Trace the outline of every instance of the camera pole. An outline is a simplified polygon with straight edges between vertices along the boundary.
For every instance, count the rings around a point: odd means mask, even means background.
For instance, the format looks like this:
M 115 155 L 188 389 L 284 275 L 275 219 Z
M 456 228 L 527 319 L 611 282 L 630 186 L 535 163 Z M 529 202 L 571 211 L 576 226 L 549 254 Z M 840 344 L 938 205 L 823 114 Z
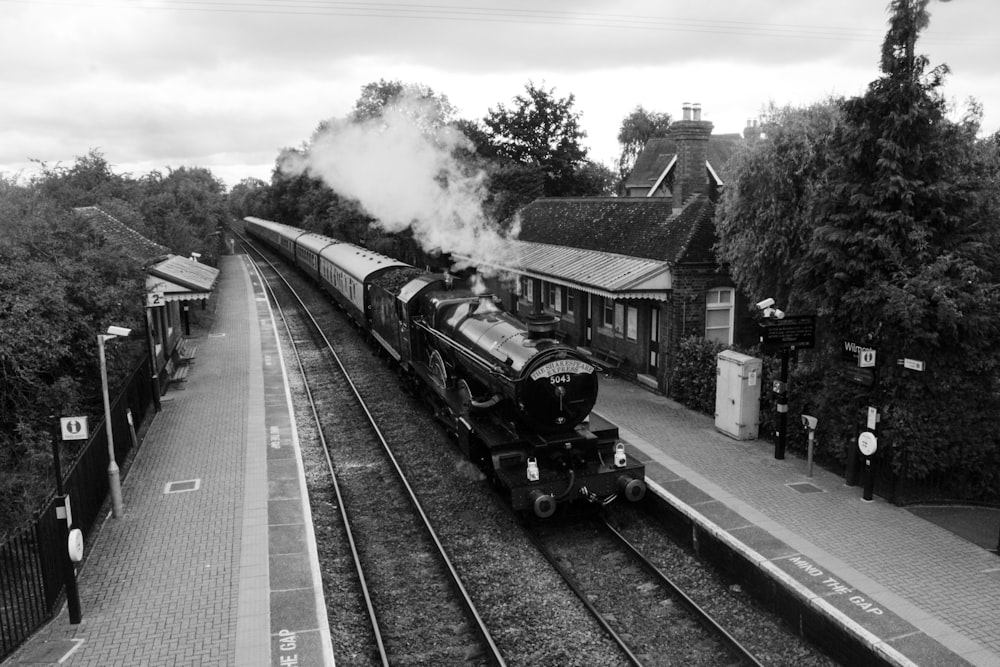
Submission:
M 781 372 L 779 382 L 775 384 L 776 402 L 776 409 L 778 413 L 778 422 L 777 441 L 775 446 L 774 459 L 784 459 L 785 455 L 787 431 L 788 397 L 787 391 L 789 356 L 789 349 L 781 349 Z

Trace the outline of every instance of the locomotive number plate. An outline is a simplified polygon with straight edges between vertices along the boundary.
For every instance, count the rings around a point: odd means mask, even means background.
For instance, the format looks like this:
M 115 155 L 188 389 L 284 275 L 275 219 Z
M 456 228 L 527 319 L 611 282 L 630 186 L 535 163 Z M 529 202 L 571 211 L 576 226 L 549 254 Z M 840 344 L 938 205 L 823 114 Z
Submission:
M 592 365 L 582 361 L 570 359 L 563 359 L 547 363 L 540 367 L 530 374 L 530 378 L 537 381 L 542 378 L 548 378 L 556 375 L 569 373 L 576 374 L 586 374 L 593 373 L 596 368 Z

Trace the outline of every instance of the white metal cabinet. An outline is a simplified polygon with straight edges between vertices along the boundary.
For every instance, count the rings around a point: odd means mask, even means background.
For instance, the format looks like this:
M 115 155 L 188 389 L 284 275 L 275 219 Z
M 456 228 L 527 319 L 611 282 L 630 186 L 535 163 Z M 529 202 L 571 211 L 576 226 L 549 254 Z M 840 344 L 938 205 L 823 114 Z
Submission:
M 717 378 L 715 423 L 716 429 L 738 440 L 750 440 L 758 438 L 762 363 L 761 359 L 730 350 L 724 350 L 717 355 Z

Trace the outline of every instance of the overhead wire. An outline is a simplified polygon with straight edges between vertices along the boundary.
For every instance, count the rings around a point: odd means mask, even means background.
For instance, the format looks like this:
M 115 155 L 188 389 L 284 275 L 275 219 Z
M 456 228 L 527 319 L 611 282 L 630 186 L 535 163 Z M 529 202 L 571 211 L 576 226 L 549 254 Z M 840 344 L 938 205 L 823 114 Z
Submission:
M 880 41 L 884 36 L 884 29 L 773 23 L 628 14 L 485 5 L 480 7 L 451 4 L 346 1 L 342 0 L 287 0 L 280 2 L 237 0 L 141 0 L 72 2 L 65 0 L 0 0 L 0 4 L 19 4 L 143 10 L 280 15 L 285 16 L 342 16 L 399 20 L 448 21 L 489 23 L 512 23 L 545 26 L 718 34 L 773 38 L 838 40 L 843 41 Z M 934 34 L 934 41 L 967 41 L 970 36 Z

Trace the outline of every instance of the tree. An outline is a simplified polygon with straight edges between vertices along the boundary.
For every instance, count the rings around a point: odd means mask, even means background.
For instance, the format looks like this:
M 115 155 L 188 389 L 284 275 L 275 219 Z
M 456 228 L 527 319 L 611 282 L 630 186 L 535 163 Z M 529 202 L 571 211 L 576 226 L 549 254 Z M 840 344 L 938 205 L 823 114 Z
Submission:
M 580 127 L 578 113 L 573 111 L 574 95 L 557 99 L 554 88 L 547 90 L 530 82 L 525 87 L 526 94 L 515 96 L 513 108 L 508 109 L 501 104 L 491 109 L 484 121 L 492 148 L 498 156 L 520 164 L 540 166 L 544 174 L 544 192 L 546 196 L 559 196 L 580 190 L 579 184 L 575 182 L 577 169 L 582 166 L 587 156 L 586 151 L 579 143 L 587 135 Z
M 119 175 L 114 173 L 111 166 L 98 149 L 94 148 L 89 151 L 87 155 L 77 157 L 75 162 L 70 168 L 60 165 L 50 166 L 43 162 L 38 162 L 42 173 L 33 181 L 39 194 L 66 208 L 95 205 L 107 199 L 132 199 L 135 181 L 127 175 Z
M 575 170 L 574 177 L 567 187 L 564 196 L 609 196 L 614 194 L 617 177 L 615 173 L 605 165 L 590 160 L 586 160 Z
M 716 212 L 717 252 L 720 260 L 728 265 L 732 277 L 748 294 L 774 298 L 786 308 L 795 308 L 794 274 L 808 250 L 816 222 L 816 210 L 824 193 L 824 175 L 831 162 L 829 143 L 840 118 L 840 100 L 830 99 L 805 108 L 771 107 L 765 114 L 762 125 L 767 139 L 742 144 L 727 164 L 724 176 L 727 183 Z
M 361 95 L 348 119 L 351 122 L 358 123 L 381 118 L 389 107 L 420 107 L 411 111 L 407 110 L 407 114 L 416 122 L 430 131 L 452 122 L 456 110 L 445 95 L 436 93 L 426 84 L 403 83 L 399 80 L 387 81 L 381 79 L 377 82 L 371 82 L 362 87 Z
M 937 291 L 966 290 L 963 267 L 982 266 L 993 272 L 991 257 L 982 253 L 982 243 L 989 242 L 996 232 L 981 207 L 984 182 L 972 159 L 978 121 L 955 124 L 946 119 L 946 103 L 938 90 L 948 69 L 942 65 L 925 76 L 926 57 L 912 55 L 917 32 L 927 25 L 926 0 L 896 0 L 892 5 L 892 18 L 883 51 L 882 77 L 870 84 L 867 94 L 843 103 L 843 121 L 831 140 L 836 156 L 826 174 L 828 188 L 813 241 L 796 279 L 817 309 L 839 315 L 838 321 L 848 330 L 869 332 L 887 341 L 910 345 L 939 341 L 944 331 L 965 325 L 950 320 L 937 297 L 920 303 L 918 283 L 933 281 Z
M 244 178 L 230 190 L 228 197 L 229 209 L 233 216 L 241 219 L 248 216 L 268 217 L 268 185 L 264 180 L 256 178 Z
M 230 219 L 224 183 L 213 175 L 209 169 L 194 167 L 181 167 L 176 169 L 168 169 L 167 175 L 154 171 L 140 180 L 141 190 L 138 206 L 148 225 L 151 239 L 170 247 L 174 252 L 185 256 L 196 251 L 203 256 L 202 261 L 214 264 L 219 239 L 215 234 Z
M 820 420 L 839 443 L 856 430 L 854 413 L 863 400 L 878 405 L 882 414 L 880 430 L 892 444 L 883 459 L 904 476 L 920 477 L 934 470 L 960 481 L 971 495 L 998 485 L 998 439 L 991 416 L 1000 413 L 1000 270 L 996 152 L 977 138 L 979 115 L 975 109 L 958 122 L 949 120 L 940 90 L 947 69 L 944 65 L 927 71 L 927 57 L 915 55 L 916 36 L 928 23 L 927 0 L 893 0 L 881 64 L 882 76 L 870 84 L 865 95 L 840 102 L 837 115 L 787 114 L 765 127 L 766 138 L 750 146 L 736 158 L 719 214 L 720 251 L 740 284 L 752 297 L 785 297 L 785 308 L 818 314 L 819 349 L 804 362 L 799 379 L 824 413 Z M 844 339 L 874 347 L 883 364 L 874 393 L 836 381 L 837 355 Z M 906 372 L 894 363 L 905 357 L 928 362 L 923 373 Z
M 618 175 L 621 182 L 626 180 L 634 167 L 636 159 L 649 139 L 656 137 L 666 137 L 672 120 L 669 113 L 647 111 L 640 104 L 623 120 L 617 138 L 621 151 L 618 162 Z
M 112 322 L 135 328 L 141 320 L 142 271 L 136 262 L 109 246 L 78 217 L 39 193 L 38 182 L 27 188 L 0 188 L 0 323 L 0 513 L 0 532 L 30 515 L 50 491 L 51 440 L 52 414 L 90 414 L 97 422 L 102 412 L 99 386 L 93 382 L 98 365 L 94 335 Z M 108 351 L 109 373 L 114 381 L 125 370 L 131 357 L 128 345 L 119 345 Z

